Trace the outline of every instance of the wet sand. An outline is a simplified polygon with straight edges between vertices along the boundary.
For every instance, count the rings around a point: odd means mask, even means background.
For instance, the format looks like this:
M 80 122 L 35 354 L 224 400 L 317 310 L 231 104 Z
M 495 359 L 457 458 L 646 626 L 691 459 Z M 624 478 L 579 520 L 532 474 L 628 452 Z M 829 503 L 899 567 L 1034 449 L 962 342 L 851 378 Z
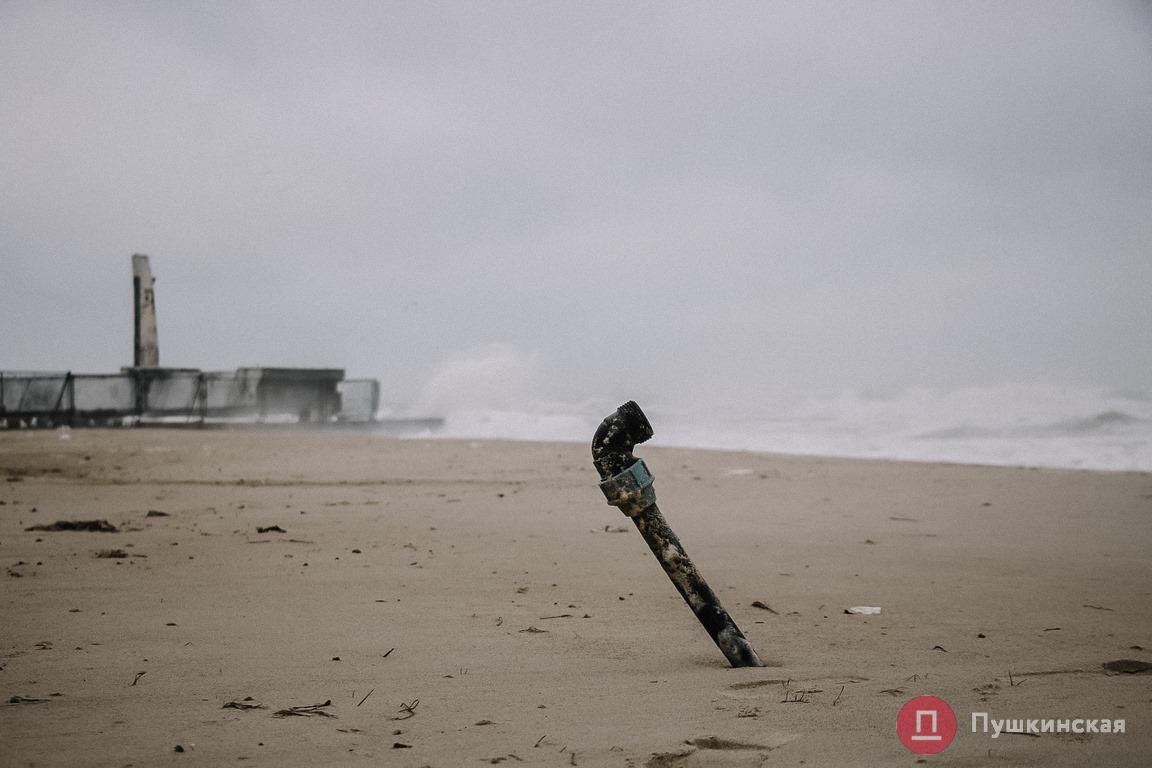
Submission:
M 643 447 L 665 516 L 725 606 L 770 667 L 730 670 L 625 517 L 604 503 L 586 445 L 396 440 L 353 434 L 80 431 L 0 433 L 0 766 L 332 765 L 746 766 L 940 765 L 1145 765 L 1152 752 L 1152 674 L 1110 674 L 1100 665 L 1118 659 L 1152 660 L 1152 474 L 1055 471 L 802 458 Z M 955 741 L 940 756 L 914 756 L 895 737 L 896 712 L 920 693 L 949 701 L 961 725 Z M 973 711 L 995 718 L 1125 719 L 1126 734 L 972 734 Z M 25 530 L 65 520 L 107 520 L 118 532 Z M 858 605 L 882 607 L 878 617 L 844 614 Z

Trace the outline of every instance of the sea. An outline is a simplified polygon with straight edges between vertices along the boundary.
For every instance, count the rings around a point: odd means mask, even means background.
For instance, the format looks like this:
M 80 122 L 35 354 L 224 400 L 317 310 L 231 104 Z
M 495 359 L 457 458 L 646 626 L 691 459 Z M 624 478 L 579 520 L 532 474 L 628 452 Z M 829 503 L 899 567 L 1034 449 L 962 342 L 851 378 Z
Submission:
M 828 393 L 775 398 L 764 402 L 717 405 L 675 406 L 653 402 L 640 402 L 656 432 L 650 445 L 801 455 L 845 457 L 1004 466 L 1152 472 L 1152 392 L 1071 386 L 1009 384 L 948 389 L 914 388 L 881 394 L 844 390 Z M 444 423 L 418 436 L 446 438 L 589 442 L 597 426 L 619 403 L 604 399 L 573 403 L 546 401 L 515 408 L 455 403 L 436 414 Z

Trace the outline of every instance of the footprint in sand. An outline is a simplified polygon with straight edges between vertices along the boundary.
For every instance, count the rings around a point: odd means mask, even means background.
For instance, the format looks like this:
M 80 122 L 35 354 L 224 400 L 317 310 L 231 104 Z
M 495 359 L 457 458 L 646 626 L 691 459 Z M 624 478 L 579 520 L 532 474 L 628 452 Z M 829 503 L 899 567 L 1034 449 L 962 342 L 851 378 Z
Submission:
M 766 760 L 770 751 L 794 739 L 796 735 L 776 734 L 755 743 L 726 739 L 714 736 L 706 736 L 687 740 L 685 748 L 676 752 L 653 753 L 645 764 L 645 768 L 759 768 Z

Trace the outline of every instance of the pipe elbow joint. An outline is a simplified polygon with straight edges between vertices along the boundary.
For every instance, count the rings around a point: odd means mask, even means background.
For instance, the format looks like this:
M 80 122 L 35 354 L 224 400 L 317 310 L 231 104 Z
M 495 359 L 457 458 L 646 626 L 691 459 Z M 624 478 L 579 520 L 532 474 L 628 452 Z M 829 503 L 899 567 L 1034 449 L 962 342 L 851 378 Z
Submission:
M 652 484 L 652 477 L 643 461 L 634 456 L 632 452 L 634 446 L 651 438 L 653 434 L 652 428 L 644 413 L 634 401 L 628 401 L 603 421 L 594 436 L 592 446 L 593 462 L 602 480 L 600 487 L 610 505 L 618 507 L 628 516 L 636 516 L 655 503 L 655 494 Z
M 631 453 L 635 445 L 645 442 L 653 436 L 653 430 L 646 416 L 634 401 L 629 401 L 605 418 L 595 433 L 592 443 L 593 462 L 602 480 L 608 480 L 629 468 L 638 460 Z

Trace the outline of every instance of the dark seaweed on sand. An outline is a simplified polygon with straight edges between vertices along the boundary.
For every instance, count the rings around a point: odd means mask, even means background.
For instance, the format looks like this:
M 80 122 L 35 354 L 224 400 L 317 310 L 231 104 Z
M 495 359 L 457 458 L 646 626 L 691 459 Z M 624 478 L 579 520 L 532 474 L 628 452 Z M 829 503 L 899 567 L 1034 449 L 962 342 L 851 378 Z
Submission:
M 1126 659 L 1104 662 L 1102 666 L 1107 670 L 1114 673 L 1135 674 L 1147 673 L 1152 672 L 1152 663 L 1140 660 Z
M 31 526 L 24 530 L 28 531 L 79 531 L 116 533 L 120 530 L 106 520 L 62 520 L 49 524 Z

